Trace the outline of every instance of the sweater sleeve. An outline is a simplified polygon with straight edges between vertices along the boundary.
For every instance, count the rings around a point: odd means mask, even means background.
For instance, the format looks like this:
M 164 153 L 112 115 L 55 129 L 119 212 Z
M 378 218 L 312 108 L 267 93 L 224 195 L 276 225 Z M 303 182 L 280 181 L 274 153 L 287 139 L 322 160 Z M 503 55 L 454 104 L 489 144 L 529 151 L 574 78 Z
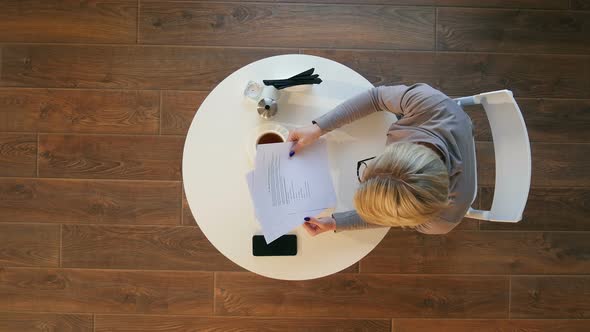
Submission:
M 360 216 L 354 210 L 340 213 L 334 213 L 333 216 L 336 222 L 336 228 L 335 232 L 375 228 L 386 227 L 386 226 L 377 225 L 368 223 L 362 220 Z M 413 228 L 417 231 L 424 234 L 447 234 L 461 223 L 453 223 L 440 218 L 438 219 L 429 221 Z
M 336 228 L 335 232 L 350 230 L 366 229 L 373 228 L 386 227 L 379 225 L 371 224 L 363 221 L 356 211 L 353 210 L 345 212 L 335 213 L 334 212 L 333 217 L 336 223 Z
M 403 85 L 391 86 L 382 86 L 373 88 L 343 102 L 331 111 L 312 121 L 321 128 L 323 133 L 328 132 L 376 112 L 381 111 L 386 111 L 391 112 L 400 117 L 409 117 L 430 109 L 438 103 L 447 98 L 445 95 L 426 84 L 417 84 L 410 86 Z

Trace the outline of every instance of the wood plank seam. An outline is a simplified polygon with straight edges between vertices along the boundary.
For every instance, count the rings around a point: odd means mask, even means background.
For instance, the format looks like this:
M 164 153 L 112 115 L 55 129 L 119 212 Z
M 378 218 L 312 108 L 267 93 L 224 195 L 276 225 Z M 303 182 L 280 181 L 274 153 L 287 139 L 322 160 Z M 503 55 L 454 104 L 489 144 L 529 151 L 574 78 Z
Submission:
M 163 95 L 163 91 L 161 90 L 159 90 L 159 130 L 158 134 L 161 135 L 162 135 L 162 120 L 163 122 L 162 113 Z M 171 136 L 173 136 L 172 134 Z
M 434 31 L 434 45 L 433 50 L 435 53 L 438 49 L 438 43 L 437 45 L 438 39 L 437 38 L 438 32 L 437 34 L 438 26 L 438 19 L 439 11 L 438 7 L 435 7 L 434 10 L 435 10 Z
M 243 315 L 221 316 L 217 315 L 189 314 L 172 314 L 150 313 L 94 313 L 66 311 L 62 312 L 44 311 L 1 310 L 0 313 L 29 314 L 35 314 L 84 315 L 89 316 L 93 315 L 102 316 L 132 316 L 153 317 L 172 318 L 176 317 L 181 318 L 212 318 L 235 319 L 292 319 L 303 318 L 296 316 L 266 315 L 247 316 Z M 389 321 L 399 319 L 425 320 L 438 321 L 442 320 L 449 321 L 463 321 L 482 320 L 486 321 L 505 320 L 509 320 L 506 318 L 452 318 L 418 317 L 364 317 L 318 316 L 312 319 L 325 320 L 340 320 L 344 321 L 351 320 L 384 320 Z M 549 321 L 568 321 L 573 320 L 570 318 L 511 318 L 510 321 L 526 321 L 530 320 Z M 577 321 L 585 321 L 590 322 L 590 318 L 573 319 Z
M 12 179 L 45 180 L 54 180 L 77 181 L 99 181 L 122 182 L 130 182 L 128 181 L 141 182 L 156 183 L 160 182 L 177 183 L 181 183 L 183 180 L 171 179 L 130 179 L 118 178 L 120 179 L 112 178 L 97 178 L 83 177 L 85 178 L 77 177 L 52 177 L 48 176 L 38 177 L 20 177 L 0 176 L 0 180 L 5 179 Z M 580 188 L 578 187 L 572 187 L 575 188 Z
M 183 183 L 181 178 L 180 189 L 180 206 L 179 210 L 180 212 L 180 226 L 185 226 L 184 223 L 184 201 L 185 197 L 184 196 Z
M 60 234 L 59 243 L 59 254 L 58 267 L 62 268 L 62 262 L 63 244 L 63 224 L 60 224 L 59 230 Z
M 117 92 L 115 91 L 124 92 L 132 92 L 155 91 L 159 91 L 162 89 L 138 89 L 116 88 L 94 88 L 78 87 L 74 88 L 68 87 L 59 87 L 55 88 L 39 87 L 29 87 L 17 86 L 13 87 L 7 86 L 0 86 L 0 91 L 7 90 L 24 90 L 22 91 L 31 90 L 37 90 L 42 92 L 48 89 L 51 91 L 68 90 L 82 91 L 93 92 Z M 206 93 L 211 92 L 208 90 L 181 90 L 188 92 L 201 92 Z M 173 91 L 178 91 L 176 90 L 170 90 Z M 68 46 L 73 46 L 72 44 Z
M 110 133 L 95 133 L 73 132 L 48 132 L 40 131 L 41 132 L 26 131 L 18 132 L 12 131 L 1 132 L 3 133 L 12 134 L 29 134 L 33 135 L 35 134 L 48 136 L 50 135 L 65 136 L 63 135 L 72 136 L 98 136 L 129 137 L 159 137 L 160 135 L 155 133 L 147 134 L 140 134 L 142 133 L 134 134 Z M 187 135 L 175 134 L 168 134 L 164 137 L 177 138 L 185 138 Z M 554 144 L 560 144 L 558 143 L 551 143 Z M 584 143 L 577 143 L 580 144 L 586 144 Z
M 524 277 L 547 278 L 557 277 L 560 278 L 569 278 L 590 277 L 590 274 L 586 273 L 569 275 L 567 274 L 484 274 L 467 273 L 465 274 L 455 273 L 370 273 L 364 273 L 362 276 L 366 277 L 371 276 L 409 277 L 461 277 L 488 278 L 490 277 L 498 279 L 505 278 L 507 282 L 510 277 Z M 5 269 L 18 270 L 22 269 L 37 270 L 62 270 L 67 271 L 71 270 L 76 271 L 99 271 L 112 272 L 116 271 L 131 272 L 138 272 L 173 273 L 177 272 L 182 273 L 191 273 L 214 274 L 220 273 L 227 274 L 248 274 L 251 272 L 245 271 L 215 271 L 201 270 L 179 269 L 144 269 L 122 268 L 72 267 L 57 267 L 35 266 L 10 266 Z M 337 273 L 335 276 L 343 276 L 357 277 L 361 276 L 357 272 Z M 379 317 L 386 320 L 389 317 Z
M 142 313 L 138 312 L 130 313 L 119 313 L 115 312 L 111 313 L 95 313 L 66 311 L 62 312 L 46 311 L 33 311 L 11 310 L 2 310 L 0 313 L 27 314 L 35 314 L 80 315 L 90 316 L 94 315 L 101 316 L 134 316 L 153 317 L 172 318 L 176 317 L 181 318 L 209 318 L 238 319 L 290 319 L 297 319 L 302 317 L 270 315 L 266 316 L 262 315 L 252 316 L 237 315 L 227 316 L 217 316 L 202 314 L 172 314 L 150 313 Z M 312 319 L 325 320 L 339 320 L 343 321 L 352 320 L 384 320 L 388 321 L 394 319 L 390 317 L 360 317 L 324 316 L 319 316 Z M 466 320 L 462 318 L 443 318 L 446 320 Z M 421 318 L 419 319 L 432 320 L 439 320 L 442 318 Z M 569 320 L 556 318 L 550 320 Z M 587 319 L 579 319 L 583 321 Z M 479 320 L 481 319 L 475 318 L 473 318 Z
M 428 50 L 409 48 L 381 49 L 362 47 L 326 47 L 318 46 L 308 47 L 264 46 L 230 46 L 208 45 L 172 44 L 146 44 L 124 43 L 119 44 L 99 43 L 74 43 L 52 42 L 0 42 L 0 46 L 50 46 L 97 47 L 120 47 L 143 48 L 156 48 L 167 47 L 197 49 L 218 49 L 241 50 L 257 50 L 264 49 L 287 50 L 296 51 L 297 49 L 310 50 L 328 50 L 351 51 L 393 52 L 391 53 L 400 52 L 432 53 L 436 50 Z M 538 53 L 510 51 L 495 51 L 491 50 L 481 51 L 449 50 L 437 50 L 442 53 L 463 54 L 494 54 L 517 55 L 534 56 L 549 55 L 579 57 L 588 57 L 589 53 L 562 53 L 544 52 Z M 576 10 L 575 13 L 590 13 L 590 10 L 586 11 Z M 69 88 L 73 90 L 78 88 Z M 79 88 L 83 89 L 89 88 Z
M 212 300 L 213 306 L 213 316 L 216 316 L 216 304 L 217 298 L 216 294 L 217 282 L 217 272 L 213 272 L 213 302 Z
M 146 44 L 124 43 L 117 44 L 109 43 L 75 43 L 53 42 L 0 42 L 0 46 L 62 46 L 85 47 L 90 47 L 94 46 L 101 47 L 119 47 L 148 48 L 157 48 L 168 47 L 183 48 L 206 49 L 234 49 L 238 50 L 245 49 L 250 49 L 252 50 L 265 49 L 292 50 L 293 51 L 297 49 L 296 47 L 291 47 L 275 46 L 271 47 L 265 46 L 229 46 L 207 45 L 168 44 Z M 432 52 L 428 50 L 419 50 L 407 49 L 417 52 Z M 405 49 L 393 49 L 387 51 L 394 51 L 403 50 Z M 380 51 L 382 50 L 366 48 L 369 50 Z M 350 50 L 360 50 L 356 48 L 350 48 Z M 327 50 L 332 48 L 323 48 Z M 73 90 L 78 88 L 69 88 Z
M 136 25 L 136 44 L 139 44 L 139 34 L 140 16 L 140 0 L 137 0 L 137 8 Z
M 509 284 L 508 301 L 508 319 L 512 318 L 511 317 L 511 309 L 512 291 L 512 276 L 509 276 Z
M 38 177 L 40 178 L 33 177 L 13 176 L 15 177 L 7 176 L 0 176 L 0 180 L 30 180 L 34 181 L 41 180 L 69 181 L 77 182 L 82 181 L 112 182 L 146 182 L 155 183 L 162 182 L 175 183 L 179 183 L 183 180 L 165 180 L 157 179 L 149 180 L 127 179 L 114 179 L 92 178 L 65 178 L 43 177 Z
M 463 5 L 454 6 L 452 5 L 438 5 L 442 8 L 461 9 L 491 10 L 514 10 L 546 12 L 566 12 L 570 10 L 568 7 L 560 8 L 541 8 L 517 7 L 478 7 Z M 584 12 L 588 10 L 576 10 L 576 12 Z M 414 6 L 421 6 L 419 5 L 411 5 Z M 399 5 L 402 6 L 404 5 Z
M 280 50 L 297 51 L 298 49 L 307 50 L 346 51 L 380 52 L 391 53 L 418 53 L 431 54 L 435 52 L 434 50 L 425 50 L 406 48 L 393 49 L 357 48 L 349 48 L 345 47 L 335 48 L 316 46 L 318 47 L 299 47 L 265 46 L 220 46 L 208 45 L 204 46 L 200 45 L 172 44 L 111 44 L 89 43 L 78 43 L 74 44 L 70 43 L 20 43 L 12 42 L 10 43 L 0 43 L 0 46 L 54 46 L 95 47 L 118 47 L 141 48 L 158 48 L 167 47 L 197 49 L 217 49 L 240 50 Z M 443 54 L 460 54 L 483 55 L 508 55 L 531 56 L 551 56 L 574 57 L 588 58 L 590 55 L 585 53 L 553 53 L 549 52 L 537 53 L 520 52 L 494 51 L 468 51 L 446 50 L 436 50 L 436 52 Z M 88 90 L 98 89 L 111 90 L 121 89 L 123 88 L 91 88 L 85 87 L 77 88 L 59 87 L 59 89 Z M 4 86 L 1 88 L 39 88 L 50 89 L 55 87 L 45 87 L 37 86 L 33 87 L 11 86 Z M 160 90 L 156 88 L 140 88 L 142 89 L 122 89 L 124 90 Z M 185 89 L 191 92 L 195 90 Z M 575 11 L 579 13 L 584 11 Z
M 39 133 L 37 133 L 36 137 L 37 141 L 36 154 L 36 177 L 39 178 L 39 156 L 40 152 Z

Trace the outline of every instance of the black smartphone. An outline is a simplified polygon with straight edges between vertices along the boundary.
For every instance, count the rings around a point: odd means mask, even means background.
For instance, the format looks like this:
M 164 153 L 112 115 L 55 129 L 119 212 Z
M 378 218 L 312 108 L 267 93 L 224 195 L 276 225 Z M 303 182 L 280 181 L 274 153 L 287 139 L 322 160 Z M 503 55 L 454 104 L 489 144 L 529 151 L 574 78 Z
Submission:
M 263 235 L 257 235 L 253 236 L 252 240 L 253 256 L 293 256 L 297 254 L 297 236 L 292 234 L 288 234 L 280 237 L 269 244 L 266 243 Z

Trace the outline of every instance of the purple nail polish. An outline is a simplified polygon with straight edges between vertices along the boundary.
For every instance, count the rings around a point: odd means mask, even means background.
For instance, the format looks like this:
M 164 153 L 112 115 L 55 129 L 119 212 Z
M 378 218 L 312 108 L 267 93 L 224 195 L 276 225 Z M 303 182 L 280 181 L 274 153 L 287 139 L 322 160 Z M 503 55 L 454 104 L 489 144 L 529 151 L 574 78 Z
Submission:
M 310 218 L 309 217 L 305 217 L 304 220 L 306 221 L 310 221 Z
M 289 156 L 290 157 L 291 157 L 296 153 L 294 151 L 290 151 Z

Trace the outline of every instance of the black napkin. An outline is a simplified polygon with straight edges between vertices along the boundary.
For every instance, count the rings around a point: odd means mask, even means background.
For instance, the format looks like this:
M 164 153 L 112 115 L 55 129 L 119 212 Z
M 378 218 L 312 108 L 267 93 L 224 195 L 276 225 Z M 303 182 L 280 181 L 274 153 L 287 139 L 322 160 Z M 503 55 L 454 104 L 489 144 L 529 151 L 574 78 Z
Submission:
M 278 90 L 293 86 L 299 85 L 310 84 L 319 84 L 323 81 L 320 79 L 318 74 L 313 74 L 315 68 L 310 69 L 291 77 L 287 79 L 271 80 L 263 80 L 263 83 L 268 86 L 273 86 Z

